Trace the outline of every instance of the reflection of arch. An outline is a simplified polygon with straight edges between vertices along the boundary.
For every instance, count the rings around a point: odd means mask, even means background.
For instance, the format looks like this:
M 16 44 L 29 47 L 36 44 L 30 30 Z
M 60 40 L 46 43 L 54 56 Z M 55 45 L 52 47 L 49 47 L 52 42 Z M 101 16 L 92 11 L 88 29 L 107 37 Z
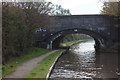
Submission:
M 70 29 L 59 31 L 55 33 L 54 33 L 46 39 L 47 41 L 48 43 L 49 41 L 49 45 L 46 47 L 50 48 L 48 47 L 52 48 L 53 47 L 57 48 L 61 39 L 65 36 L 69 34 L 80 33 L 88 35 L 92 37 L 95 41 L 97 47 L 104 47 L 105 43 L 104 45 L 104 38 L 99 34 L 91 30 L 92 31 L 88 30 L 80 29 L 74 28 L 76 29 Z

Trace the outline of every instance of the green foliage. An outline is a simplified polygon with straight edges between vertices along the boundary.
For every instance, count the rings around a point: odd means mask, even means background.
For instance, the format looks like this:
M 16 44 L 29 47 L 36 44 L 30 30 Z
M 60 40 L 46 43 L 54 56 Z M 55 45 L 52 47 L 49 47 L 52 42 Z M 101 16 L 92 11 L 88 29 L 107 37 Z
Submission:
M 2 76 L 2 65 L 0 65 L 0 79 Z
M 24 54 L 28 51 L 33 47 L 34 47 L 35 43 L 35 39 L 36 35 L 35 30 L 38 28 L 42 27 L 46 28 L 51 26 L 46 24 L 50 22 L 48 21 L 53 21 L 49 18 L 49 14 L 50 15 L 54 14 L 53 11 L 56 11 L 55 5 L 54 5 L 50 2 L 46 2 L 42 1 L 44 2 L 18 2 L 19 3 L 11 2 L 3 2 L 2 5 L 2 20 L 3 32 L 2 36 L 3 42 L 3 48 L 2 46 L 3 52 L 3 61 L 4 65 L 9 59 L 16 57 L 18 57 Z M 66 15 L 66 13 L 67 11 L 61 7 L 60 8 L 56 10 L 59 11 Z M 70 13 L 69 10 L 68 12 Z
M 60 46 L 63 47 L 67 47 L 73 45 L 74 43 L 83 42 L 85 40 L 77 40 L 73 41 L 60 43 Z
M 104 2 L 103 8 L 101 12 L 103 14 L 113 15 L 116 16 L 120 16 L 120 1 L 118 2 Z
M 71 14 L 69 10 L 70 9 L 65 9 L 61 7 L 63 6 L 59 5 L 54 5 L 55 10 L 52 10 L 54 11 L 50 14 L 53 15 L 71 15 Z
M 12 6 L 11 7 L 3 6 L 3 10 L 2 14 L 3 14 L 2 18 L 2 22 L 3 30 L 2 30 L 3 32 L 2 36 L 3 42 L 3 61 L 5 61 L 5 62 L 11 58 L 13 56 L 18 56 L 22 53 L 24 52 L 22 51 L 26 51 L 26 49 L 27 45 L 26 47 L 27 42 L 26 44 L 27 39 L 27 35 L 26 35 L 27 33 L 25 25 L 26 25 L 25 22 L 25 14 L 22 13 L 24 12 L 20 9 L 16 7 Z
M 15 71 L 16 67 L 20 66 L 22 63 L 31 59 L 42 55 L 52 50 L 48 50 L 40 48 L 34 48 L 33 50 L 35 51 L 31 51 L 31 49 L 27 54 L 23 55 L 25 56 L 17 57 L 9 61 L 4 65 L 2 66 L 3 72 L 3 76 L 7 75 Z
M 43 60 L 39 63 L 39 66 L 38 66 L 32 70 L 32 72 L 28 75 L 24 77 L 26 78 L 45 78 L 47 74 L 48 73 L 51 66 L 55 60 L 58 55 L 60 55 L 60 53 L 64 51 L 61 50 L 59 51 L 58 51 L 50 55 Z

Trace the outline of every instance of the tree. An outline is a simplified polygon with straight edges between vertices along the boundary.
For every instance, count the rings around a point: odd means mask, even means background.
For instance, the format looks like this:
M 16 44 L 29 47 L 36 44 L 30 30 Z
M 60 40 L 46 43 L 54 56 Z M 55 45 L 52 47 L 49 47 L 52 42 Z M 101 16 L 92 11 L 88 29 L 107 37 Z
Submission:
M 101 12 L 103 14 L 107 14 L 116 16 L 120 16 L 120 1 L 118 2 L 104 2 L 103 9 Z
M 65 9 L 61 7 L 63 6 L 59 5 L 54 5 L 54 9 L 52 10 L 51 15 L 71 15 L 71 14 L 69 10 L 70 9 Z
M 10 59 L 10 58 L 14 56 L 18 56 L 21 55 L 22 52 L 25 51 L 26 47 L 26 40 L 27 42 L 26 37 L 26 35 L 27 31 L 26 33 L 25 20 L 25 16 L 24 12 L 20 9 L 16 7 L 12 6 L 7 6 L 5 5 L 1 7 L 3 8 L 2 15 L 3 13 L 2 20 L 2 26 L 3 26 L 2 30 L 3 28 L 2 33 L 3 45 L 2 50 L 3 48 L 3 61 L 5 61 L 5 62 Z
M 40 3 L 34 2 L 3 2 L 2 5 L 2 25 L 3 27 L 2 34 L 3 48 L 2 46 L 3 54 L 3 61 L 4 63 L 8 61 L 10 59 L 16 57 L 18 57 L 26 53 L 34 47 L 35 43 L 36 31 L 37 28 L 48 28 L 51 26 L 46 24 L 50 22 L 51 21 L 53 21 L 53 19 L 51 19 L 50 20 L 49 15 L 51 15 L 53 10 L 55 10 L 55 8 L 51 2 L 38 2 Z M 59 10 L 61 9 L 62 11 L 61 7 Z

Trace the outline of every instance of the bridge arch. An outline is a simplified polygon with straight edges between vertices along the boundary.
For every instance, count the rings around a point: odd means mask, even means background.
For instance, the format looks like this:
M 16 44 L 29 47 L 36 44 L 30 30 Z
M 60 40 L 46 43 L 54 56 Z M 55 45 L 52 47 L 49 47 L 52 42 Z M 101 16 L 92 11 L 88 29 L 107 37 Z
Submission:
M 51 49 L 55 46 L 54 45 L 58 46 L 55 44 L 57 44 L 61 37 L 67 34 L 77 33 L 81 33 L 86 34 L 94 38 L 94 39 L 97 45 L 98 43 L 99 45 L 99 47 L 102 48 L 112 48 L 112 46 L 116 43 L 120 41 L 120 37 L 118 37 L 119 29 L 120 31 L 119 26 L 119 20 L 120 20 L 118 16 L 101 15 L 95 14 L 97 15 L 75 15 L 59 16 L 50 16 L 50 18 L 54 21 L 51 21 L 47 24 L 50 28 L 48 30 L 41 32 L 43 31 L 38 31 L 36 39 L 36 44 L 34 45 L 39 47 Z
M 85 34 L 91 36 L 95 41 L 96 46 L 99 48 L 104 48 L 105 46 L 105 38 L 99 34 L 91 30 L 80 29 L 78 28 L 74 28 L 72 29 L 68 29 L 62 30 L 51 34 L 53 35 L 50 36 L 46 39 L 48 43 L 47 45 L 47 49 L 58 48 L 60 48 L 57 46 L 59 46 L 61 39 L 65 36 L 69 34 L 76 34 L 74 33 Z

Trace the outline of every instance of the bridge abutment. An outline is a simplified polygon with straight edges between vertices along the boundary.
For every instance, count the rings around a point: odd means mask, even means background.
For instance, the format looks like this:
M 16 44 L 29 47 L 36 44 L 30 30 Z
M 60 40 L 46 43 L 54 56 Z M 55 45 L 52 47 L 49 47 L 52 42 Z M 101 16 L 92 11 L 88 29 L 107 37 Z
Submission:
M 53 47 L 52 43 L 54 42 L 50 41 L 46 46 L 46 49 L 52 49 L 52 45 Z

